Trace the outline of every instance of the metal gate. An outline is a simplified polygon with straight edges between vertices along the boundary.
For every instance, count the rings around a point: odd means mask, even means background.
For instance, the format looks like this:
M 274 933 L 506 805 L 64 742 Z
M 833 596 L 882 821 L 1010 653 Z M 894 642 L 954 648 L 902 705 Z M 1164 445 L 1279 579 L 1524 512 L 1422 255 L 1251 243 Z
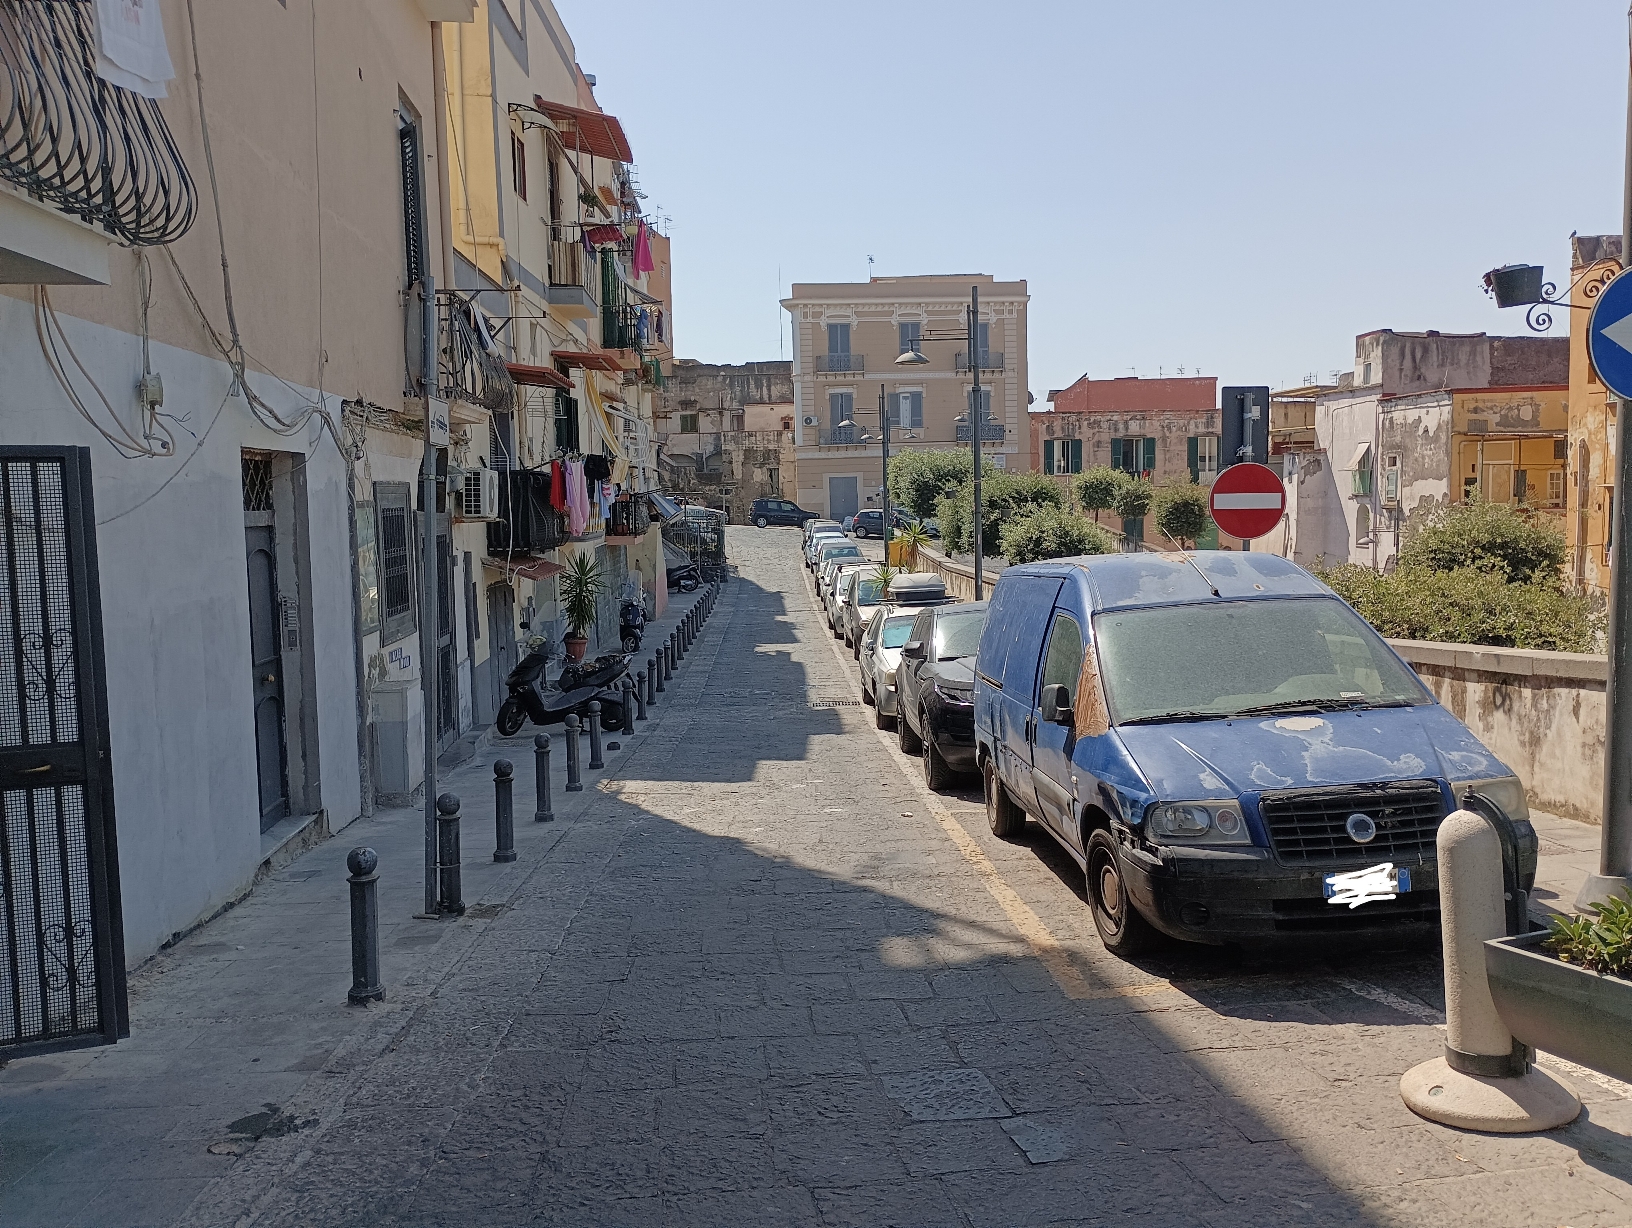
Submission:
M 28 1053 L 112 1043 L 129 1032 L 107 712 L 104 658 L 89 450 L 85 449 L 0 446 L 0 1061 Z

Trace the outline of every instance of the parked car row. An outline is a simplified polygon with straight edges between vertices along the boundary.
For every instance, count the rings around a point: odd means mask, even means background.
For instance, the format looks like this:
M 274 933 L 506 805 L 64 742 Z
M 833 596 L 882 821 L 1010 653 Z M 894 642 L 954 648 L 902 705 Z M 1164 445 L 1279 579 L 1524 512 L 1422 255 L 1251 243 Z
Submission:
M 903 752 L 922 755 L 929 786 L 944 789 L 961 770 L 980 773 L 989 826 L 999 837 L 1016 838 L 1033 820 L 1084 869 L 1092 918 L 1108 950 L 1131 956 L 1162 935 L 1202 943 L 1408 939 L 1432 934 L 1440 921 L 1435 835 L 1442 819 L 1470 789 L 1486 795 L 1515 822 L 1521 883 L 1529 890 L 1538 850 L 1522 782 L 1443 706 L 1380 636 L 1329 588 L 1290 561 L 1265 553 L 1117 554 L 1013 566 L 1000 573 L 988 602 L 956 603 L 941 595 L 905 605 L 894 586 L 872 608 L 857 646 L 862 690 L 880 728 L 895 727 Z M 1372 885 L 1357 896 L 1348 877 L 1364 870 Z

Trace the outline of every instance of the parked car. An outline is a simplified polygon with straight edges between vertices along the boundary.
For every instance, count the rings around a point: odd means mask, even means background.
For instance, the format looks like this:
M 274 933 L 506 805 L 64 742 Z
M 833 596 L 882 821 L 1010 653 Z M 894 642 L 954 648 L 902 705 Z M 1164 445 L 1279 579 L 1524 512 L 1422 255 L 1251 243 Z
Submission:
M 749 522 L 761 528 L 776 525 L 801 527 L 809 521 L 818 518 L 818 514 L 801 508 L 787 500 L 767 498 L 753 500 L 749 515 Z
M 864 509 L 856 514 L 851 523 L 851 531 L 856 538 L 883 537 L 883 509 Z M 893 531 L 899 531 L 912 527 L 918 523 L 912 516 L 892 507 L 891 523 Z
M 1085 870 L 1093 920 L 1108 950 L 1131 955 L 1161 934 L 1202 943 L 1432 933 L 1440 918 L 1435 833 L 1460 793 L 1473 785 L 1505 808 L 1520 833 L 1520 872 L 1526 889 L 1534 880 L 1537 846 L 1521 782 L 1448 711 L 1365 621 L 1314 576 L 1274 554 L 1203 551 L 1187 555 L 1123 554 L 1010 567 L 997 579 L 975 674 L 976 752 L 993 833 L 1012 837 L 1032 815 Z M 1387 863 L 1394 891 L 1351 908 L 1330 903 L 1336 875 Z
M 901 649 L 906 642 L 919 609 L 885 604 L 874 609 L 861 640 L 859 662 L 864 702 L 874 707 L 876 728 L 886 729 L 894 728 L 897 709 L 896 681 Z
M 859 560 L 845 560 L 830 570 L 827 581 L 822 586 L 820 594 L 825 620 L 836 638 L 840 635 L 839 608 L 843 587 L 852 575 L 876 569 L 876 563 L 863 559 Z
M 841 536 L 829 539 L 817 539 L 814 543 L 813 566 L 820 576 L 825 564 L 834 559 L 860 560 L 864 557 L 860 548 Z
M 845 534 L 849 534 L 852 529 L 854 521 L 854 515 L 844 517 L 841 523 L 842 530 Z
M 902 752 L 923 755 L 926 783 L 936 791 L 951 785 L 954 773 L 977 770 L 973 704 L 974 668 L 989 603 L 984 601 L 931 607 L 919 611 L 901 651 L 901 662 L 897 669 L 897 734 Z
M 929 538 L 937 540 L 941 538 L 941 532 L 938 520 L 931 518 L 925 518 L 919 522 L 920 527 Z
M 859 629 L 863 621 L 857 621 L 854 611 L 858 601 L 865 600 L 869 608 L 880 600 L 884 592 L 886 582 L 877 578 L 878 564 L 869 564 L 856 568 L 847 568 L 835 590 L 830 605 L 830 625 L 835 637 L 843 640 L 848 647 L 855 647 L 853 628 Z
M 838 630 L 846 645 L 852 649 L 853 656 L 859 660 L 861 638 L 873 610 L 888 600 L 887 581 L 879 577 L 879 568 L 870 573 L 864 572 L 853 581 L 841 607 L 841 624 Z
M 813 519 L 805 522 L 803 527 L 804 541 L 807 546 L 814 534 L 823 529 L 840 530 L 839 522 L 828 519 Z
M 823 544 L 844 544 L 847 540 L 835 525 L 830 529 L 823 528 L 809 538 L 805 548 L 806 566 L 814 570 L 817 564 L 817 553 Z

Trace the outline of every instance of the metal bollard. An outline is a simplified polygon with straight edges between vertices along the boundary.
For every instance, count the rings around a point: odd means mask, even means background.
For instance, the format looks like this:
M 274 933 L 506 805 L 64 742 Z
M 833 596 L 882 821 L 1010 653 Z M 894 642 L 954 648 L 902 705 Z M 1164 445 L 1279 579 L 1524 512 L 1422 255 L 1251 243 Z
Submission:
M 672 635 L 670 641 L 660 646 L 660 658 L 662 665 L 662 679 L 667 680 L 671 679 L 674 665 Z
M 374 848 L 356 847 L 348 854 L 347 862 L 350 899 L 353 984 L 348 993 L 348 1001 L 353 1004 L 365 1004 L 369 1001 L 385 999 L 380 970 L 377 883 L 378 856 Z
M 635 733 L 636 705 L 636 688 L 634 680 L 625 674 L 621 681 L 623 716 L 622 733 L 627 736 L 631 736 Z
M 535 754 L 535 783 L 536 799 L 534 817 L 534 822 L 548 822 L 554 820 L 551 798 L 550 759 L 551 740 L 547 734 L 538 734 L 534 738 Z
M 460 799 L 452 793 L 444 793 L 437 800 L 436 806 L 438 813 L 439 912 L 459 915 L 464 913 L 465 906 L 462 897 L 460 830 Z
M 579 739 L 580 720 L 575 714 L 569 714 L 565 719 L 567 758 L 566 756 L 567 779 L 565 790 L 569 792 L 582 791 L 580 763 L 581 751 Z
M 650 680 L 647 671 L 643 669 L 637 673 L 637 684 L 635 690 L 636 712 L 636 719 L 643 721 L 648 720 L 648 699 Z
M 508 760 L 500 759 L 494 765 L 495 807 L 495 827 L 496 845 L 492 860 L 501 863 L 514 862 L 517 858 L 514 842 L 513 800 L 513 766 Z
M 676 663 L 683 661 L 685 653 L 684 649 L 683 624 L 670 633 Z
M 656 706 L 656 693 L 661 687 L 661 677 L 657 667 L 656 657 L 649 657 L 645 668 L 646 686 L 645 698 L 648 706 Z
M 590 700 L 587 706 L 589 735 L 590 739 L 591 757 L 588 767 L 592 770 L 604 769 L 602 750 L 601 706 L 598 700 Z

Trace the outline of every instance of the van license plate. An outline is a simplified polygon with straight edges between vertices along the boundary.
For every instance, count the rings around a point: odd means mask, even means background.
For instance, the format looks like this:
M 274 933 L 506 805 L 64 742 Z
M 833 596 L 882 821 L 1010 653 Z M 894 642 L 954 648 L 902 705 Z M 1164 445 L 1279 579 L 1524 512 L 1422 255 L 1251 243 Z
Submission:
M 1386 898 L 1411 891 L 1412 883 L 1409 869 L 1385 863 L 1363 870 L 1324 876 L 1323 895 L 1330 901 L 1355 907 L 1372 899 Z

